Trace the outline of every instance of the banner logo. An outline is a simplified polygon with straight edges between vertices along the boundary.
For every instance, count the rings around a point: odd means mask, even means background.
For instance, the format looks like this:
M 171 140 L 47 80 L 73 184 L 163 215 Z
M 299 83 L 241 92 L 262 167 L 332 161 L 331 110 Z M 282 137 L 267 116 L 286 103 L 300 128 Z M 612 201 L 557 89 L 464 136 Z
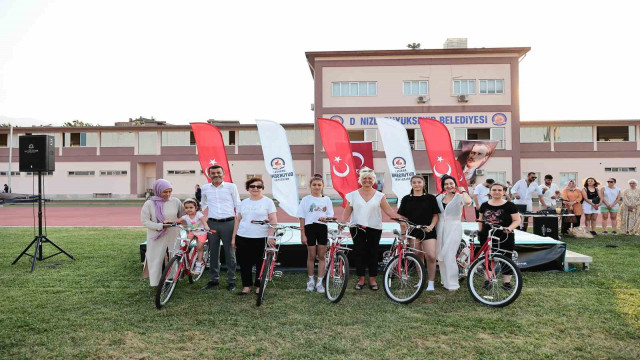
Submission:
M 402 157 L 395 157 L 392 161 L 394 168 L 400 170 L 400 169 L 404 169 L 406 166 L 406 160 Z
M 498 126 L 503 126 L 507 124 L 507 117 L 505 114 L 501 113 L 497 113 L 492 116 L 492 121 L 493 125 Z
M 279 170 L 284 168 L 285 166 L 285 162 L 282 158 L 278 157 L 275 157 L 277 158 L 272 159 L 270 164 L 274 171 L 275 170 Z
M 329 118 L 332 120 L 340 121 L 343 125 L 344 124 L 344 120 L 342 116 L 338 115 L 334 115 Z

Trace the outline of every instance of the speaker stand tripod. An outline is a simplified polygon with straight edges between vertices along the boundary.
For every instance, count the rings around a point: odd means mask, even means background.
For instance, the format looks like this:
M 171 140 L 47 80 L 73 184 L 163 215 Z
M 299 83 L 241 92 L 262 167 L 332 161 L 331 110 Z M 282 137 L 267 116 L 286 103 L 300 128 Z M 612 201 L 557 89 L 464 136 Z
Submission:
M 75 261 L 75 258 L 45 236 L 42 232 L 42 205 L 44 201 L 42 194 L 42 184 L 43 180 L 41 171 L 38 171 L 38 235 L 33 240 L 12 263 L 13 266 L 23 255 L 26 255 L 32 257 L 31 273 L 34 273 L 36 260 L 42 261 L 59 254 L 64 254 Z M 44 257 L 43 256 L 42 245 L 45 243 L 49 243 L 55 247 L 60 252 Z M 35 251 L 33 255 L 27 254 L 30 248 L 35 245 Z

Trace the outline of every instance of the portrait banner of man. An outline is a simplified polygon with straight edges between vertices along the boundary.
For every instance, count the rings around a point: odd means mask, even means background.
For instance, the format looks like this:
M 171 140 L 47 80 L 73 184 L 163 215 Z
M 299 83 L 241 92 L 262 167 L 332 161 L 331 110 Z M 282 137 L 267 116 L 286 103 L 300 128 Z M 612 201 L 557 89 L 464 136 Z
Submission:
M 498 141 L 481 140 L 460 140 L 462 153 L 456 158 L 463 170 L 464 177 L 468 185 L 469 184 L 475 184 L 476 170 L 481 168 L 488 160 L 495 150 L 498 143 Z

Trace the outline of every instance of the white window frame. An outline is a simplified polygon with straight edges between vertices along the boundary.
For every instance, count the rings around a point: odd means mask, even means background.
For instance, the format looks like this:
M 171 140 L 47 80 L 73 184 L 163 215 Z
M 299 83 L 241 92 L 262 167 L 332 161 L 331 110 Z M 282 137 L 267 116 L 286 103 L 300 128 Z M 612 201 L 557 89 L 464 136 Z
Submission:
M 504 171 L 486 171 L 485 174 L 485 178 L 488 179 L 492 179 L 496 182 L 506 185 L 506 172 Z
M 95 171 L 68 171 L 67 174 L 69 176 L 95 176 Z
M 378 93 L 377 88 L 377 81 L 351 81 L 349 82 L 332 82 L 332 96 L 335 97 L 358 96 L 358 97 L 365 96 L 377 96 Z
M 504 94 L 504 80 L 502 79 L 483 79 L 479 80 L 479 94 Z M 489 92 L 489 86 L 492 82 L 493 84 L 494 92 Z M 502 89 L 499 93 L 497 90 L 498 85 L 499 81 L 502 85 Z M 483 93 L 483 84 L 485 86 L 485 90 Z
M 196 170 L 184 170 L 180 169 L 178 170 L 167 170 L 167 175 L 194 175 L 196 174 Z
M 407 96 L 408 95 L 416 96 L 417 95 L 428 95 L 429 91 L 429 81 L 415 80 L 406 80 L 408 81 L 403 81 L 403 95 Z M 414 90 L 414 84 L 417 85 L 417 90 L 415 93 Z M 422 85 L 426 86 L 426 90 L 422 91 Z M 407 86 L 409 87 L 409 91 L 407 93 Z
M 456 95 L 472 95 L 476 94 L 476 80 L 474 79 L 461 79 L 457 80 L 453 80 L 453 94 Z M 473 84 L 473 92 L 469 91 L 469 84 Z M 466 92 L 463 92 L 463 84 L 466 84 Z M 458 87 L 457 91 L 456 89 L 456 83 Z
M 382 146 L 381 145 L 379 150 L 378 145 L 378 133 L 377 129 L 364 129 L 364 141 L 367 142 L 371 142 L 372 144 L 372 150 L 375 151 L 382 150 Z
M 578 184 L 577 181 L 578 177 L 578 173 L 576 172 L 560 172 L 559 175 L 559 186 L 563 187 L 567 186 L 569 180 L 573 180 L 576 181 L 576 185 L 580 188 L 581 184 Z M 566 177 L 566 180 L 562 180 L 565 179 Z
M 324 176 L 325 188 L 333 188 L 332 183 L 331 173 L 325 173 Z
M 100 170 L 100 176 L 126 176 L 128 175 L 128 171 L 126 170 Z

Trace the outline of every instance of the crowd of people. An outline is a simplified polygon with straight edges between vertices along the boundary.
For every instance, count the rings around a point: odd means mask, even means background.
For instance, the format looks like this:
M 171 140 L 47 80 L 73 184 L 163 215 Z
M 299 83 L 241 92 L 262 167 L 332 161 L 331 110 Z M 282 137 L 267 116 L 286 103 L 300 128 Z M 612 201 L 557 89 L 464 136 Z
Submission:
M 440 179 L 442 192 L 436 196 L 427 193 L 425 179 L 418 175 L 411 177 L 411 192 L 403 197 L 397 211 L 390 206 L 385 194 L 375 189 L 378 179 L 374 171 L 365 167 L 358 172 L 360 188 L 346 195 L 347 205 L 338 221 L 352 223 L 350 230 L 354 245 L 354 256 L 357 279 L 354 288 L 377 290 L 379 245 L 382 233 L 382 214 L 395 218 L 404 218 L 423 227 L 412 231 L 412 247 L 420 250 L 421 261 L 426 264 L 428 280 L 427 291 L 435 290 L 436 263 L 439 264 L 441 284 L 447 290 L 454 291 L 459 288 L 456 254 L 461 238 L 463 208 L 475 206 L 476 218 L 498 224 L 506 229 L 495 234 L 504 239 L 499 248 L 512 252 L 515 244 L 513 231 L 519 227 L 526 231 L 526 221 L 522 220 L 520 213 L 533 210 L 533 198 L 537 197 L 542 208 L 566 207 L 575 217 L 576 224 L 563 222 L 562 230 L 565 234 L 572 225 L 578 225 L 584 215 L 586 229 L 594 234 L 598 215 L 602 214 L 602 234 L 609 234 L 607 223 L 611 223 L 611 234 L 637 235 L 640 224 L 640 191 L 637 180 L 629 180 L 630 188 L 622 191 L 616 185 L 616 179 L 610 178 L 603 188 L 593 176 L 585 179 L 582 189 L 578 189 L 574 180 L 570 180 L 564 190 L 555 184 L 551 175 L 546 175 L 543 184 L 537 185 L 536 174 L 532 172 L 512 186 L 508 183 L 504 185 L 488 179 L 474 187 L 473 197 L 450 176 L 446 175 Z M 167 180 L 159 179 L 154 183 L 153 194 L 144 204 L 141 214 L 142 223 L 147 229 L 147 262 L 151 286 L 158 286 L 165 252 L 175 241 L 178 229 L 167 224 L 171 222 L 185 223 L 194 229 L 192 236 L 197 238 L 198 259 L 195 272 L 203 272 L 202 251 L 205 242 L 209 241 L 210 257 L 209 281 L 202 290 L 220 286 L 220 243 L 224 250 L 227 272 L 227 291 L 236 290 L 236 267 L 240 266 L 242 288 L 237 294 L 241 296 L 249 294 L 253 286 L 257 292 L 259 274 L 251 272 L 253 267 L 260 268 L 265 245 L 273 245 L 273 229 L 267 225 L 254 224 L 252 220 L 269 220 L 270 225 L 277 224 L 276 206 L 272 200 L 264 195 L 264 182 L 259 177 L 246 180 L 245 187 L 251 196 L 241 201 L 236 184 L 224 182 L 224 168 L 215 164 L 207 170 L 211 183 L 196 187 L 196 196 L 183 202 L 171 196 L 173 187 Z M 327 226 L 323 221 L 334 216 L 333 206 L 330 198 L 324 195 L 324 181 L 322 175 L 314 175 L 309 182 L 310 193 L 300 201 L 297 216 L 302 230 L 301 241 L 307 248 L 307 291 L 325 292 L 322 284 L 327 248 Z M 479 222 L 480 242 L 487 238 L 488 227 Z M 318 262 L 317 277 L 314 272 L 316 258 Z

